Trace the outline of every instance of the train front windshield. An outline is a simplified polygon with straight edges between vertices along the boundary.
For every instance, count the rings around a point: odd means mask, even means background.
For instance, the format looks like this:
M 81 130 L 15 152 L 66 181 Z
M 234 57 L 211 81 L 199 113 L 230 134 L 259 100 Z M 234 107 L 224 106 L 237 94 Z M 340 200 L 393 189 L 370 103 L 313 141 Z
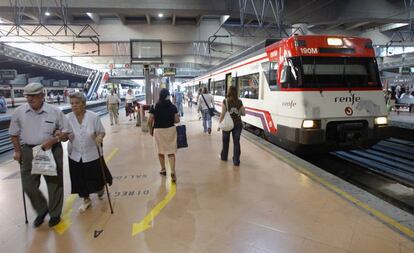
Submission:
M 375 58 L 349 57 L 317 57 L 304 56 L 300 57 L 292 57 L 287 60 L 287 64 L 291 67 L 292 76 L 289 83 L 284 85 L 292 88 L 359 88 L 364 87 L 381 88 L 381 85 L 379 77 Z

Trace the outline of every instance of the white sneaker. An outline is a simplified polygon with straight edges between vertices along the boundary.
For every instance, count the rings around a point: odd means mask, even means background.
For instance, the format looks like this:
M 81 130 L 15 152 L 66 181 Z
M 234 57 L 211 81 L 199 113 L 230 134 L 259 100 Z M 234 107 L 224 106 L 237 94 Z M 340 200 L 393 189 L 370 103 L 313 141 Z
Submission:
M 81 213 L 86 211 L 91 205 L 91 199 L 88 198 L 87 200 L 86 198 L 80 207 L 79 210 Z

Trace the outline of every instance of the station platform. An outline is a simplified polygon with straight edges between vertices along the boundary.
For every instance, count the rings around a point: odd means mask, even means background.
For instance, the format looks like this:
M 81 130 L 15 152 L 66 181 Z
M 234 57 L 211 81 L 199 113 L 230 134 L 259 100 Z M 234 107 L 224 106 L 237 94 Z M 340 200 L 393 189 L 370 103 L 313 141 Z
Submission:
M 414 113 L 406 112 L 399 112 L 399 113 L 392 111 L 394 112 L 390 112 L 389 117 L 389 125 L 392 126 L 399 128 L 412 129 L 414 129 Z
M 82 214 L 77 210 L 83 201 L 76 195 L 71 195 L 67 159 L 64 160 L 65 200 L 62 221 L 54 230 L 47 227 L 47 218 L 42 226 L 36 229 L 31 226 L 35 215 L 28 201 L 29 224 L 25 225 L 18 164 L 10 160 L 0 165 L 0 247 L 0 252 L 173 252 L 181 253 L 191 252 L 247 252 L 264 253 L 275 252 L 316 253 L 369 252 L 403 253 L 414 252 L 414 242 L 393 230 L 360 208 L 352 204 L 275 156 L 259 147 L 244 137 L 240 138 L 242 153 L 240 167 L 234 167 L 231 161 L 225 162 L 217 158 L 221 148 L 221 132 L 217 132 L 217 120 L 213 121 L 212 135 L 204 134 L 197 114 L 186 107 L 182 121 L 187 127 L 188 148 L 178 150 L 176 164 L 177 184 L 172 184 L 169 177 L 159 176 L 160 168 L 153 139 L 148 133 L 144 133 L 121 113 L 120 124 L 110 127 L 108 116 L 102 117 L 107 133 L 104 142 L 104 151 L 108 166 L 115 178 L 110 190 L 115 214 L 110 213 L 107 199 L 98 200 L 97 196 L 92 196 L 92 207 Z M 46 192 L 45 185 L 42 181 L 42 190 Z

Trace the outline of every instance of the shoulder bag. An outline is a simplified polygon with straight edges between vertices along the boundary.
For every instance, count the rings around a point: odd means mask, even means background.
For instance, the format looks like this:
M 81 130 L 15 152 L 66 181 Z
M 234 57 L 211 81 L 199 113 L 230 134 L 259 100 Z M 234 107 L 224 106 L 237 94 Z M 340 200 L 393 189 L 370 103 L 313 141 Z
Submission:
M 209 111 L 210 116 L 213 117 L 215 114 L 215 110 L 214 108 L 210 108 L 204 96 L 203 95 L 202 93 L 201 95 Z
M 231 131 L 234 127 L 234 123 L 232 118 L 229 112 L 228 103 L 227 104 L 227 99 L 225 99 L 226 107 L 226 111 L 223 119 L 222 122 L 219 123 L 219 127 L 224 131 Z

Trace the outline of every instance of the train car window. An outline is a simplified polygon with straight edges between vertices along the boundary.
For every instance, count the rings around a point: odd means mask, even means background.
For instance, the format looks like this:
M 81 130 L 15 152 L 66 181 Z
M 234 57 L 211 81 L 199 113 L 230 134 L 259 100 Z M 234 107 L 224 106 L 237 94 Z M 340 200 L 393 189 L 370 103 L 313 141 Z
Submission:
M 225 81 L 223 80 L 219 81 L 216 81 L 214 86 L 213 95 L 221 96 L 225 96 Z
M 7 89 L 0 89 L 0 96 L 2 96 L 6 98 L 10 98 L 11 97 L 11 93 L 10 88 L 5 88 Z
M 22 98 L 24 97 L 23 92 L 25 90 L 21 89 L 14 89 L 14 97 L 17 98 Z
M 303 87 L 316 88 L 343 88 L 366 87 L 376 87 L 380 88 L 381 86 L 376 62 L 374 58 L 348 57 L 302 57 L 302 59 L 296 59 L 297 63 L 302 65 Z
M 238 77 L 239 97 L 241 98 L 245 98 L 258 99 L 259 89 L 259 73 L 256 73 L 252 74 Z
M 262 62 L 262 67 L 264 74 L 265 77 L 269 87 L 271 91 L 279 90 L 277 81 L 278 67 L 278 63 L 276 62 L 264 62 L 263 64 Z
M 289 58 L 285 59 L 284 65 L 281 71 L 281 76 L 280 81 L 282 88 L 295 88 L 301 85 L 301 75 L 300 66 L 295 58 Z

